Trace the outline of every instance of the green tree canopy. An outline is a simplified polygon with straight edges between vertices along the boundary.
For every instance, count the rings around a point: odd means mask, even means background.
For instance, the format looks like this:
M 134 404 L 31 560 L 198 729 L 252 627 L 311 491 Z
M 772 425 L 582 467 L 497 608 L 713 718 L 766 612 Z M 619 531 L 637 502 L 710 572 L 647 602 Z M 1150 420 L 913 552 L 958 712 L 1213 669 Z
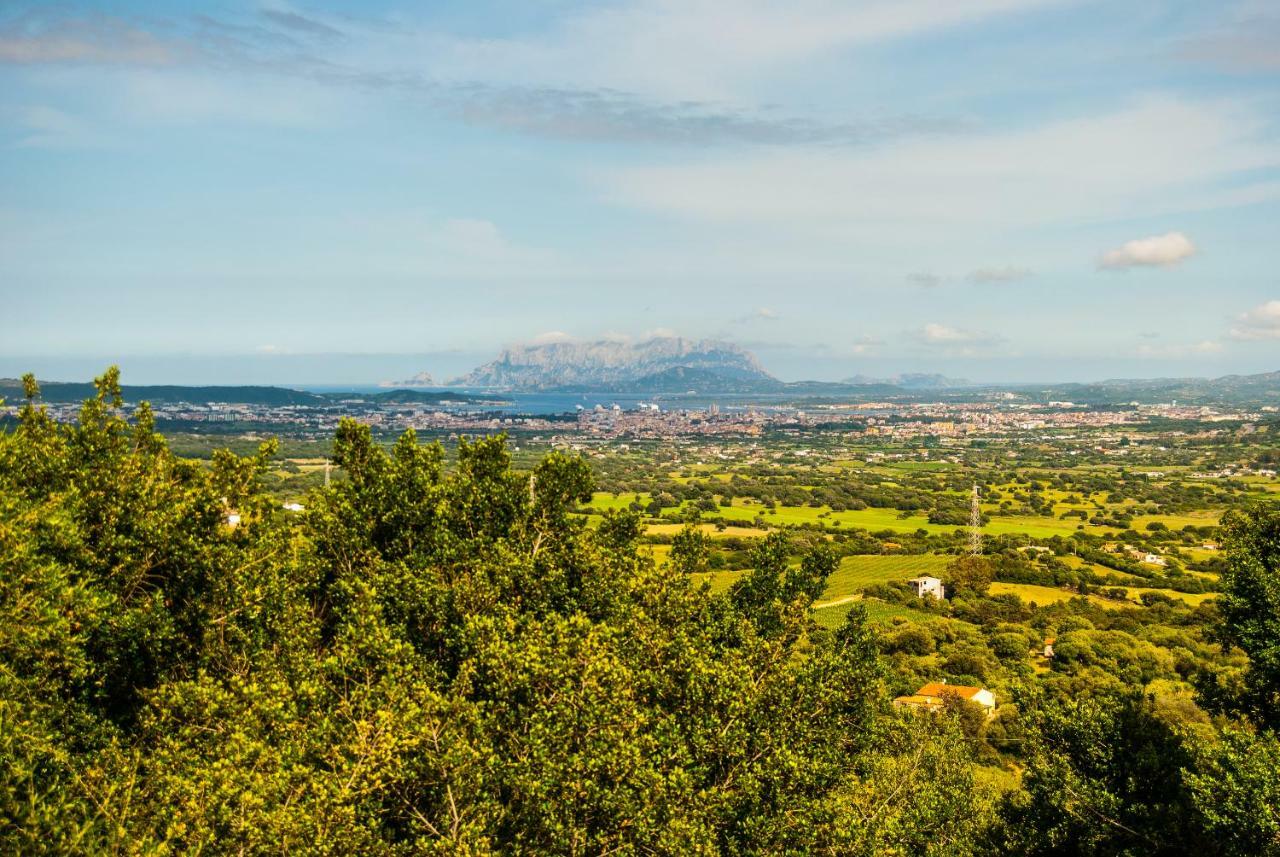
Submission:
M 452 469 L 438 445 L 421 445 L 410 431 L 387 450 L 360 424 L 344 420 L 334 438 L 333 459 L 347 477 L 307 498 L 305 514 L 283 516 L 260 484 L 272 444 L 247 458 L 219 451 L 208 465 L 173 456 L 142 406 L 131 424 L 121 415 L 118 374 L 112 369 L 73 425 L 57 425 L 37 403 L 33 382 L 15 431 L 0 435 L 0 843 L 5 852 L 587 854 L 960 853 L 979 821 L 981 800 L 956 727 L 888 715 L 875 642 L 860 609 L 833 633 L 815 626 L 809 612 L 836 560 L 826 544 L 797 555 L 782 535 L 763 540 L 742 583 L 720 597 L 690 581 L 705 546 L 686 533 L 674 563 L 657 566 L 636 547 L 641 528 L 633 514 L 611 514 L 592 529 L 573 510 L 592 493 L 592 475 L 583 460 L 555 453 L 528 472 L 516 472 L 501 437 L 461 443 Z

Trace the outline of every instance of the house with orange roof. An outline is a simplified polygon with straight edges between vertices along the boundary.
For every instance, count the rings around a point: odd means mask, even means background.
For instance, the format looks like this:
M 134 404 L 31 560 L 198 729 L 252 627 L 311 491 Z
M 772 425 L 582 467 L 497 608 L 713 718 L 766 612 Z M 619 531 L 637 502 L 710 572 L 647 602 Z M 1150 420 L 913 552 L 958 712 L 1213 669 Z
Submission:
M 993 716 L 996 708 L 996 701 L 993 693 L 985 688 L 948 684 L 944 681 L 926 683 L 913 694 L 893 699 L 893 706 L 926 711 L 939 711 L 945 708 L 948 698 L 959 699 L 981 705 L 986 711 L 988 717 Z

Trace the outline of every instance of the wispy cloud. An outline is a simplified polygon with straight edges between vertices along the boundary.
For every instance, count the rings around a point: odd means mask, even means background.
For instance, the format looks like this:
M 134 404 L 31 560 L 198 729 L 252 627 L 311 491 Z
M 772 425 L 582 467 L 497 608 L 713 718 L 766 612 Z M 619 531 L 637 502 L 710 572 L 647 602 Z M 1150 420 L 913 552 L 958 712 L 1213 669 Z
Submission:
M 383 42 L 384 35 L 365 26 L 346 32 L 319 19 L 294 12 L 266 10 L 253 20 L 231 20 L 200 14 L 164 22 L 106 17 L 69 17 L 56 11 L 24 17 L 0 31 L 0 63 L 43 64 L 88 64 L 151 67 L 162 65 L 226 70 L 296 79 L 324 86 L 367 91 L 394 91 L 413 97 L 421 108 L 472 125 L 555 139 L 690 146 L 730 144 L 769 145 L 859 145 L 912 136 L 952 133 L 966 124 L 953 117 L 904 114 L 835 119 L 788 115 L 777 109 L 688 99 L 667 100 L 612 87 L 580 85 L 590 75 L 572 75 L 573 86 L 538 83 L 538 75 L 485 76 L 481 67 L 468 79 L 466 63 L 460 68 L 416 57 L 406 58 Z M 335 51 L 332 46 L 359 40 L 359 49 Z M 450 56 L 460 48 L 441 51 Z
M 856 338 L 849 344 L 849 351 L 854 355 L 866 355 L 884 344 L 883 340 L 877 337 L 869 335 L 865 335 Z
M 1280 339 L 1280 300 L 1269 300 L 1239 315 L 1230 331 L 1230 336 L 1237 340 L 1259 340 Z
M 1237 5 L 1224 24 L 1208 32 L 1184 40 L 1175 53 L 1182 59 L 1210 64 L 1230 71 L 1246 73 L 1259 72 L 1274 72 L 1280 70 L 1280 12 L 1271 0 L 1254 0 Z
M 664 100 L 740 100 L 763 76 L 786 67 L 821 61 L 837 52 L 1048 6 L 1059 0 L 951 0 L 943 5 L 931 0 L 876 0 L 855 3 L 825 0 L 623 0 L 615 3 L 586 5 L 572 10 L 541 31 L 502 39 L 449 39 L 440 46 L 457 76 L 503 75 L 507 78 L 562 83 L 588 76 L 604 85 Z
M 36 105 L 20 109 L 15 116 L 17 124 L 22 130 L 14 146 L 21 148 L 56 149 L 83 148 L 100 144 L 102 140 L 84 121 L 64 111 L 45 105 Z
M 1001 342 L 1002 338 L 994 334 L 957 328 L 932 321 L 912 333 L 915 339 L 925 345 L 936 347 L 965 347 L 988 346 Z
M 541 333 L 533 337 L 529 342 L 529 344 L 539 345 L 544 344 L 571 342 L 575 341 L 574 337 L 564 331 L 554 330 Z
M 775 321 L 779 320 L 780 316 L 778 312 L 772 308 L 768 307 L 758 307 L 753 311 L 733 320 L 735 324 L 746 324 L 751 322 L 764 321 Z
M 1224 349 L 1222 344 L 1214 340 L 1205 339 L 1191 344 L 1152 345 L 1146 344 L 1139 345 L 1135 352 L 1136 356 L 1144 358 L 1165 359 L 1212 355 L 1221 353 Z
M 1121 270 L 1137 267 L 1172 267 L 1181 263 L 1196 253 L 1197 249 L 1191 240 L 1182 232 L 1171 232 L 1167 234 L 1129 241 L 1118 247 L 1103 254 L 1099 262 L 1099 267 L 1104 269 Z
M 907 281 L 912 285 L 924 288 L 935 288 L 941 285 L 943 281 L 939 275 L 929 272 L 914 272 L 907 275 Z
M 0 63 L 25 65 L 58 63 L 67 64 L 131 65 L 154 66 L 169 65 L 178 60 L 181 53 L 175 44 L 164 41 L 148 31 L 121 20 L 105 16 L 95 16 L 81 19 L 25 15 L 0 29 Z
M 1263 170 L 1280 165 L 1280 151 L 1268 141 L 1262 115 L 1233 101 L 1194 101 L 1158 98 L 1099 115 L 997 132 L 964 134 L 943 140 L 918 139 L 862 149 L 749 152 L 710 161 L 619 168 L 600 176 L 612 198 L 626 205 L 702 222 L 749 224 L 838 235 L 893 236 L 912 247 L 943 240 L 960 242 L 974 232 L 1147 215 L 1172 209 L 1191 210 L 1215 206 L 1213 185 L 1229 181 L 1244 190 L 1269 183 Z
M 310 36 L 315 36 L 332 39 L 345 37 L 341 31 L 321 21 L 292 11 L 270 10 L 264 10 L 261 14 L 272 23 L 284 29 Z
M 551 138 L 614 142 L 702 145 L 733 143 L 772 145 L 856 145 L 915 135 L 953 132 L 963 126 L 954 119 L 904 116 L 835 123 L 696 102 L 669 103 L 653 102 L 631 93 L 612 90 L 584 90 L 467 84 L 449 87 L 409 77 L 398 77 L 392 83 L 426 97 L 431 104 L 471 124 Z

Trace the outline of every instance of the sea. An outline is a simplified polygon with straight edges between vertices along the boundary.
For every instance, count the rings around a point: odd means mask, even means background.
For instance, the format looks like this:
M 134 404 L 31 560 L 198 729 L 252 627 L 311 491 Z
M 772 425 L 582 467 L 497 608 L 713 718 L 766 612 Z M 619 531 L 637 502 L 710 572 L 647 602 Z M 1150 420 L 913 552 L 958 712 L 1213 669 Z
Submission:
M 662 410 L 707 410 L 713 403 L 725 412 L 753 410 L 768 411 L 794 408 L 794 397 L 772 396 L 766 394 L 742 395 L 701 395 L 695 392 L 654 394 L 496 391 L 492 389 L 448 388 L 415 388 L 414 391 L 462 394 L 488 400 L 495 404 L 468 403 L 451 406 L 451 410 L 494 412 L 510 415 L 544 416 L 571 413 L 580 410 L 593 410 L 598 406 L 609 410 L 615 405 L 624 410 L 637 410 L 649 405 L 656 405 Z M 295 388 L 318 393 L 350 392 L 366 394 L 406 388 L 348 385 L 304 385 Z

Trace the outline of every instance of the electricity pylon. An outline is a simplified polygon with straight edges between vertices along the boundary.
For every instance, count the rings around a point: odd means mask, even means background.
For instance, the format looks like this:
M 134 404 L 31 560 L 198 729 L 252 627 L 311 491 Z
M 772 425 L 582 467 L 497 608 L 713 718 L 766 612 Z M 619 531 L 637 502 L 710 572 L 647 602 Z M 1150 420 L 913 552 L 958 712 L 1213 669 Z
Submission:
M 982 518 L 980 504 L 979 490 L 976 483 L 972 487 L 971 500 L 969 544 L 970 555 L 978 556 L 982 554 Z

